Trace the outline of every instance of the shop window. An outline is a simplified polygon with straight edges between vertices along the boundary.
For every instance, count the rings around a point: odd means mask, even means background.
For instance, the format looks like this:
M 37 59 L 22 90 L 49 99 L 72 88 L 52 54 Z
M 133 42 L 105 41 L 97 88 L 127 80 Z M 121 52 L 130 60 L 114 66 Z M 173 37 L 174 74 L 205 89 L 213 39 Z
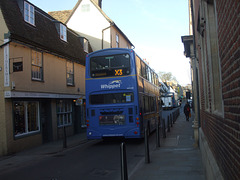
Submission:
M 70 125 L 72 124 L 72 101 L 64 100 L 58 100 L 57 103 L 57 119 L 58 127 Z
M 26 135 L 32 133 L 38 132 L 40 131 L 39 110 L 39 102 L 17 101 L 15 103 L 14 101 L 13 109 L 14 117 L 13 115 L 14 121 L 14 135 L 17 136 Z

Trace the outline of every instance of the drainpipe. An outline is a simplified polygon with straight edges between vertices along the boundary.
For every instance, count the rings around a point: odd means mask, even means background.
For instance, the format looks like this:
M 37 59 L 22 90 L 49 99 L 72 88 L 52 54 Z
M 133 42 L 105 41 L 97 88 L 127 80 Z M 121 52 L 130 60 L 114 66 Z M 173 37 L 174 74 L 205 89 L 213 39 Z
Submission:
M 113 23 L 111 23 L 109 27 L 103 29 L 102 32 L 102 48 L 103 50 L 104 42 L 104 31 L 110 28 L 115 24 Z
M 196 104 L 197 116 L 197 121 L 194 121 L 194 125 L 193 126 L 195 130 L 194 129 L 195 140 L 197 147 L 199 144 L 199 139 L 198 130 L 200 127 L 200 113 L 199 96 L 199 85 L 198 70 L 196 65 L 197 63 L 196 52 L 195 35 L 195 23 L 193 7 L 193 0 L 191 0 L 191 7 L 192 19 L 193 41 L 194 54 L 192 58 L 194 59 L 194 67 L 192 67 L 196 69 L 193 69 L 195 77 L 194 76 L 195 84 L 195 89 L 194 87 L 192 88 L 196 90 L 196 93 L 194 100 L 195 99 L 197 100 Z
M 196 52 L 195 37 L 195 22 L 194 17 L 193 4 L 193 0 L 191 0 L 191 8 L 192 20 L 192 24 L 193 38 L 194 53 L 194 58 L 196 58 Z

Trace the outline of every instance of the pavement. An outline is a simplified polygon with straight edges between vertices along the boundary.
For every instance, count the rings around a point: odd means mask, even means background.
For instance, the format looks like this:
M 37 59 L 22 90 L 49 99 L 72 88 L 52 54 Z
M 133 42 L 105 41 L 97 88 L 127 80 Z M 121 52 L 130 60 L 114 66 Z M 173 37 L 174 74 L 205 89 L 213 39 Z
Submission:
M 150 152 L 150 163 L 146 163 L 143 161 L 136 170 L 129 178 L 131 180 L 194 180 L 205 180 L 206 178 L 202 162 L 200 149 L 196 146 L 194 138 L 193 128 L 192 128 L 194 117 L 194 113 L 192 113 L 192 116 L 189 121 L 186 121 L 184 113 L 180 113 L 180 114 L 176 121 L 171 128 L 170 132 L 166 132 L 166 139 L 160 138 L 160 147 Z
M 50 156 L 56 155 L 61 152 L 70 150 L 70 149 L 75 147 L 86 142 L 87 142 L 86 130 L 82 129 L 84 130 L 80 133 L 73 136 L 67 137 L 66 142 L 66 144 L 63 143 L 63 140 L 59 140 L 50 142 L 37 147 L 32 148 L 18 153 L 7 156 L 4 156 L 0 157 L 0 174 L 5 173 L 11 170 L 16 169 L 25 165 L 26 166 L 39 160 L 41 160 Z M 66 146 L 66 147 L 63 146 L 67 145 Z
M 201 159 L 201 153 L 199 148 L 194 146 L 194 141 L 192 123 L 194 119 L 194 113 L 191 118 L 190 121 L 186 121 L 183 113 L 180 113 L 180 115 L 167 134 L 167 136 L 164 140 L 161 136 L 160 143 L 160 147 L 150 151 L 150 163 L 147 163 L 143 160 L 135 167 L 133 171 L 128 173 L 128 180 L 157 180 L 161 179 L 166 180 L 206 180 L 203 167 Z M 19 166 L 28 165 L 38 160 L 51 156 L 60 152 L 70 150 L 71 148 L 87 142 L 86 135 L 85 131 L 81 133 L 67 138 L 67 148 L 63 148 L 63 140 L 56 141 L 44 144 L 38 147 L 27 150 L 13 155 L 0 157 L 0 174 L 19 167 Z

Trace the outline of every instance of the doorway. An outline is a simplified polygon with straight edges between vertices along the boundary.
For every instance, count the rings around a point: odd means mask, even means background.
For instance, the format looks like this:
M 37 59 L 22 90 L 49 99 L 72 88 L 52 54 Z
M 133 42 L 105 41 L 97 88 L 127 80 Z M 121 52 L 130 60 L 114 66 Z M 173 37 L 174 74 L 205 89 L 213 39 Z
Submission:
M 51 111 L 52 113 L 51 108 L 51 100 L 47 100 L 40 102 L 40 114 L 42 135 L 42 139 L 43 143 L 48 143 L 46 142 L 52 141 L 52 124 Z

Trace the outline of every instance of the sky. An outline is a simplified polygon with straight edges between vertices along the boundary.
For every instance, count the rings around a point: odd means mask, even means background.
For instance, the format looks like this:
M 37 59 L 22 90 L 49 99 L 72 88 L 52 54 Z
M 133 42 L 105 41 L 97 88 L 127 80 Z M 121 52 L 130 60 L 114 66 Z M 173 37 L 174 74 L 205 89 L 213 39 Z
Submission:
M 156 71 L 154 72 L 171 72 L 173 76 L 175 76 L 180 85 L 191 84 L 190 66 L 189 59 L 184 56 L 184 46 L 181 40 L 181 36 L 189 35 L 189 19 L 188 0 L 102 0 L 102 8 L 105 13 L 122 31 L 125 34 L 135 47 L 135 51 L 142 59 L 146 59 L 149 63 L 150 67 Z M 73 9 L 78 0 L 28 0 L 46 12 L 53 11 L 68 10 Z

